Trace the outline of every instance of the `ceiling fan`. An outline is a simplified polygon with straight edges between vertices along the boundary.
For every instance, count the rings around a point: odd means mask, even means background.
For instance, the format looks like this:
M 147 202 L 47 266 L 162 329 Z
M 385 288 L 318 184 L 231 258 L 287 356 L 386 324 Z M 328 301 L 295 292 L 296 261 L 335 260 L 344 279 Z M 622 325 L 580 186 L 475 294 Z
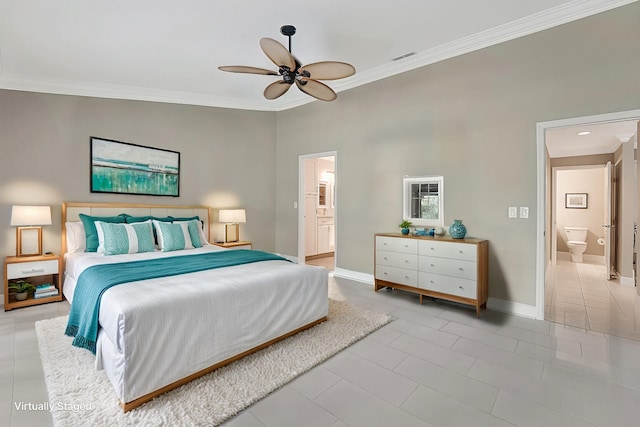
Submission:
M 332 101 L 337 98 L 337 94 L 329 86 L 317 80 L 335 80 L 351 76 L 357 71 L 352 65 L 343 62 L 329 61 L 317 62 L 304 66 L 291 54 L 291 38 L 296 32 L 296 27 L 289 25 L 285 25 L 280 28 L 281 33 L 289 38 L 289 49 L 285 48 L 282 44 L 272 38 L 261 38 L 260 46 L 267 57 L 278 67 L 278 71 L 246 66 L 219 66 L 219 70 L 227 72 L 282 76 L 282 79 L 268 85 L 264 91 L 265 98 L 272 100 L 282 96 L 294 83 L 304 93 L 323 101 Z

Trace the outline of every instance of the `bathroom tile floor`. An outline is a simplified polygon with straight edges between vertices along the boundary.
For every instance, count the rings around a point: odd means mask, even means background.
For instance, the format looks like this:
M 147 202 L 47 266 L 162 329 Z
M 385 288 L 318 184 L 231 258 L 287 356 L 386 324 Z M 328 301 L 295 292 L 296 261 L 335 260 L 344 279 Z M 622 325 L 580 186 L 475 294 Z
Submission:
M 585 262 L 579 263 L 559 259 L 556 266 L 551 266 L 547 269 L 545 285 L 545 320 L 572 326 L 590 331 L 612 335 L 640 341 L 640 299 L 634 287 L 620 285 L 618 280 L 606 281 L 606 265 Z

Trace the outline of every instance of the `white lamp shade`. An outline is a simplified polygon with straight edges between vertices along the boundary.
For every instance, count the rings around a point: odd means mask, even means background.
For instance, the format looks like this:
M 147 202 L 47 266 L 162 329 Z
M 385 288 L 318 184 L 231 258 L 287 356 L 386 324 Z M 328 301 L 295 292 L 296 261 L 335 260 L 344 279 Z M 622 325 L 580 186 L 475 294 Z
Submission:
M 224 209 L 219 211 L 219 222 L 224 223 L 246 223 L 246 214 L 244 209 L 234 209 L 230 210 L 228 209 Z
M 51 211 L 50 206 L 12 206 L 11 222 L 10 226 L 30 226 L 51 225 Z

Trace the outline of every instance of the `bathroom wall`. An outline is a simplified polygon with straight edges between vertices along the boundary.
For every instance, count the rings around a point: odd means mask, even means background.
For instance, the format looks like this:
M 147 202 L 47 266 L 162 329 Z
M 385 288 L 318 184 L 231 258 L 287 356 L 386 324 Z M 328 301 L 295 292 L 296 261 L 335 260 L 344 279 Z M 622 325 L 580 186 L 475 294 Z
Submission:
M 597 166 L 584 166 L 573 169 L 556 168 L 556 196 L 555 200 L 556 212 L 557 242 L 557 251 L 562 252 L 568 252 L 564 227 L 569 226 L 585 227 L 589 230 L 587 238 L 587 247 L 585 254 L 600 256 L 604 256 L 604 246 L 597 245 L 597 239 L 603 236 L 604 202 L 604 193 L 605 171 L 603 165 Z M 565 208 L 565 193 L 588 193 L 588 209 L 581 209 Z

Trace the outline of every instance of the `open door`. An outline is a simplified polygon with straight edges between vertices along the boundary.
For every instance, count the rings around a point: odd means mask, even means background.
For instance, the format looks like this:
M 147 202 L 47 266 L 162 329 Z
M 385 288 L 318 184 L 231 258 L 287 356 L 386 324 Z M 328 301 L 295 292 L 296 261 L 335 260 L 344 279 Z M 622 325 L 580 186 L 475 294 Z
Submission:
M 613 167 L 610 161 L 606 163 L 604 177 L 605 181 L 604 214 L 604 222 L 603 226 L 605 243 L 605 258 L 607 277 L 607 281 L 614 277 L 615 243 L 615 225 L 614 212 L 615 204 L 614 196 Z

